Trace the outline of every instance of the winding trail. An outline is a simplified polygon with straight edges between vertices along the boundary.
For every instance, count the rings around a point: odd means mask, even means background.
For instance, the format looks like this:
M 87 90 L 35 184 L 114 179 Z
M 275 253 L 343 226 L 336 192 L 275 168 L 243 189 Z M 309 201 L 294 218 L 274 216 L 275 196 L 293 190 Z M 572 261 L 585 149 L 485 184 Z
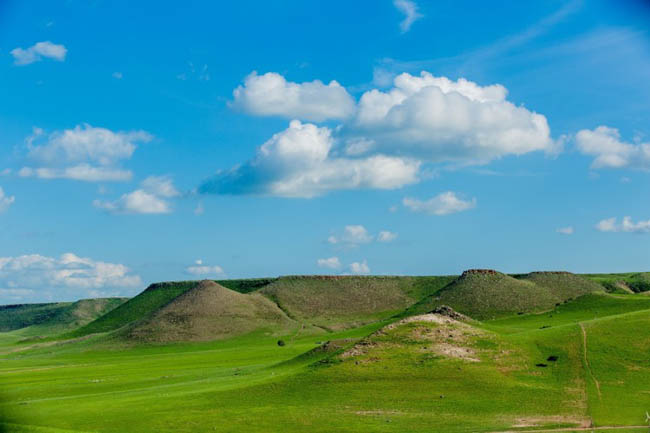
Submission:
M 587 370 L 596 387 L 598 395 L 599 401 L 602 401 L 602 396 L 599 382 L 594 375 L 589 362 L 587 354 L 587 336 L 585 328 L 583 323 L 579 323 L 582 332 L 583 338 L 583 350 L 584 362 Z

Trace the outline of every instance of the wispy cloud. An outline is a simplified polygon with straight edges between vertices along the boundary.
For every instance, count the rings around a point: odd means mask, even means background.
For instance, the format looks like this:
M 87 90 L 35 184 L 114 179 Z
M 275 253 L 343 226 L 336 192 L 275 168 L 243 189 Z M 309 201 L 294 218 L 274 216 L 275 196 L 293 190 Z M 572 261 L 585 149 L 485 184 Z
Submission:
M 410 0 L 394 0 L 393 4 L 405 17 L 400 23 L 400 29 L 403 34 L 409 31 L 413 23 L 419 19 L 423 18 L 423 16 L 418 10 L 418 5 L 414 1 Z

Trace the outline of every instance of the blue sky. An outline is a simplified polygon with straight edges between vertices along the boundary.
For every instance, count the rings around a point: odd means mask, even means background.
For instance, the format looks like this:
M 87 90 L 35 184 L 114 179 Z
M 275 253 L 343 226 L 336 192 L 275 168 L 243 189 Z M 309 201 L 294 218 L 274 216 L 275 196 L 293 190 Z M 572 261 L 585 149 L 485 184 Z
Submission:
M 560 269 L 578 272 L 642 271 L 650 269 L 650 101 L 650 11 L 644 2 L 603 0 L 524 2 L 393 1 L 165 2 L 78 1 L 0 2 L 0 180 L 0 304 L 137 293 L 151 281 L 272 276 L 287 274 L 454 274 L 475 266 L 510 272 Z

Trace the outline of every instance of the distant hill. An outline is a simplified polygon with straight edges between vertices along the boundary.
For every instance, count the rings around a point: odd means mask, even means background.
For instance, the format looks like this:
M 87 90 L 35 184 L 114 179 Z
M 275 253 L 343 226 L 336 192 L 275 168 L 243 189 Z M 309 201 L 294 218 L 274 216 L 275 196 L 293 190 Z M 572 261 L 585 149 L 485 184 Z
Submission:
M 650 272 L 634 272 L 632 273 L 598 274 L 584 274 L 585 277 L 603 286 L 608 292 L 617 292 L 621 293 L 630 292 L 638 293 L 645 292 L 650 292 Z
M 130 339 L 153 342 L 192 341 L 203 341 L 236 336 L 260 329 L 271 330 L 286 330 L 297 325 L 274 303 L 258 293 L 242 294 L 205 279 L 193 288 L 180 295 L 142 321 L 135 322 L 125 334 Z
M 553 308 L 556 304 L 589 293 L 602 291 L 602 287 L 580 276 L 564 272 L 535 272 L 514 277 L 492 270 L 467 270 L 460 277 L 436 294 L 425 299 L 411 308 L 411 314 L 417 314 L 429 311 L 439 305 L 448 305 L 456 310 L 473 318 L 481 320 L 491 319 L 512 314 L 542 311 Z
M 99 298 L 95 299 L 85 299 L 74 302 L 48 303 L 42 304 L 28 304 L 0 306 L 0 332 L 23 330 L 24 335 L 48 335 L 73 329 L 84 325 L 104 315 L 125 302 L 128 298 Z
M 384 276 L 285 276 L 278 279 L 263 288 L 260 292 L 274 301 L 292 318 L 329 329 L 337 329 L 354 326 L 394 315 L 426 296 L 439 290 L 456 277 L 406 277 Z

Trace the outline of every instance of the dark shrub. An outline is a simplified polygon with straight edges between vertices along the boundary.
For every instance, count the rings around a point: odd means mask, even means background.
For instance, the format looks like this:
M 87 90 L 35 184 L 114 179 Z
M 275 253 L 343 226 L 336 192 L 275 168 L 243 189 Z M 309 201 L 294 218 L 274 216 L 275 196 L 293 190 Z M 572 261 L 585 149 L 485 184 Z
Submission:
M 277 345 L 281 347 L 285 346 L 286 342 L 285 344 L 284 340 L 278 340 L 277 343 Z

